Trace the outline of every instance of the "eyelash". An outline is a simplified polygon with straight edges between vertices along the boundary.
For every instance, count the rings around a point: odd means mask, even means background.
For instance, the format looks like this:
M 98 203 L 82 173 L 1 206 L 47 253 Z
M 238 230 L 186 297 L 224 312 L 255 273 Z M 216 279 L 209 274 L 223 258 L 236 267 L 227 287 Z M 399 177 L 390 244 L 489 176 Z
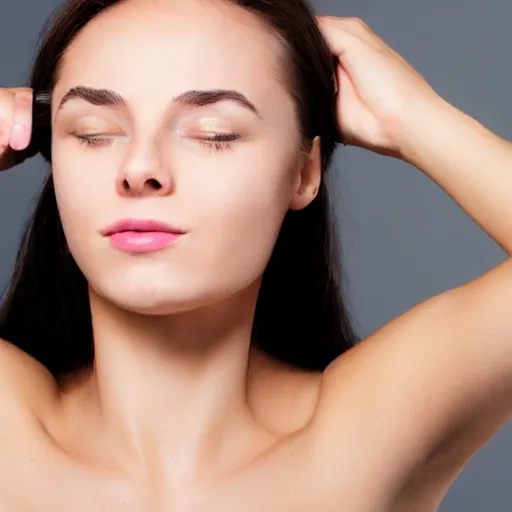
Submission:
M 225 134 L 216 134 L 210 138 L 205 138 L 201 139 L 199 138 L 193 139 L 201 144 L 214 151 L 219 151 L 232 149 L 233 142 L 239 139 L 241 135 L 237 133 L 227 133 Z M 88 147 L 95 147 L 108 146 L 111 141 L 103 137 L 102 134 L 80 135 L 73 133 L 72 135 L 78 139 L 80 143 Z

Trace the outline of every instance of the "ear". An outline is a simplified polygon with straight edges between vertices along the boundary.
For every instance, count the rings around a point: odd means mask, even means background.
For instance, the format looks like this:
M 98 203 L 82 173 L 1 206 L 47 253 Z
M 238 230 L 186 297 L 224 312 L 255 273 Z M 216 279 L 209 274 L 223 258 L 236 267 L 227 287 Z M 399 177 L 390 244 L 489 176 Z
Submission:
M 299 170 L 293 184 L 292 193 L 290 204 L 290 209 L 295 210 L 301 210 L 311 203 L 318 193 L 320 187 L 322 176 L 322 159 L 320 139 L 318 135 L 313 141 L 311 151 L 305 155 L 305 161 L 303 161 L 302 166 Z

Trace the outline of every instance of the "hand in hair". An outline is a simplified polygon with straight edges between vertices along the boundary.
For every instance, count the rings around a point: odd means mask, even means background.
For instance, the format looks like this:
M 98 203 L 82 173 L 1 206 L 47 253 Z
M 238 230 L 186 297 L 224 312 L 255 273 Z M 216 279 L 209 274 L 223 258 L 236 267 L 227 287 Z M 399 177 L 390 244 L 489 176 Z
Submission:
M 8 169 L 22 162 L 27 158 L 34 155 L 35 151 L 27 151 L 31 140 L 32 131 L 33 95 L 33 90 L 29 88 L 0 88 L 0 171 Z
M 365 22 L 357 18 L 341 18 L 326 16 L 318 16 L 319 26 L 333 54 L 338 60 L 337 72 L 338 90 L 337 111 L 341 140 L 346 144 L 362 147 L 378 153 L 399 158 L 403 157 L 402 140 L 409 123 L 413 122 L 420 109 L 425 109 L 425 104 L 440 105 L 445 102 L 417 71 L 368 27 Z

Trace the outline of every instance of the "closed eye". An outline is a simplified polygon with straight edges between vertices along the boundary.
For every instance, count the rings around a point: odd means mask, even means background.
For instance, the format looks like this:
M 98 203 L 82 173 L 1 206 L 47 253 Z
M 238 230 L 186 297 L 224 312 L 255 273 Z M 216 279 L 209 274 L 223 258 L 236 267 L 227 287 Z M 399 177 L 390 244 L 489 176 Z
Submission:
M 209 137 L 194 137 L 193 140 L 210 149 L 217 151 L 228 149 L 232 149 L 233 142 L 240 139 L 241 135 L 237 133 L 217 133 Z M 102 133 L 97 134 L 81 135 L 75 132 L 72 135 L 79 140 L 80 143 L 88 147 L 96 147 L 107 146 L 111 144 L 113 137 Z

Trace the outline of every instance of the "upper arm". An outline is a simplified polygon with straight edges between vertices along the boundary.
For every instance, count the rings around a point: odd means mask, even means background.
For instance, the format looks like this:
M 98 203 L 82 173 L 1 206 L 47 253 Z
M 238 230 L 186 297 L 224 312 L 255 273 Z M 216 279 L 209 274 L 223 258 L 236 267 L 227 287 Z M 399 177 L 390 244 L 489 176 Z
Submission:
M 359 474 L 366 476 L 374 471 L 385 485 L 395 484 L 397 492 L 415 477 L 431 479 L 427 484 L 441 488 L 454 479 L 468 460 L 512 415 L 512 260 L 508 260 L 486 274 L 458 288 L 445 292 L 418 305 L 387 324 L 371 336 L 333 362 L 324 373 L 318 406 L 310 428 L 315 440 L 316 453 L 321 462 L 335 470 L 345 467 L 351 476 Z M 363 448 L 356 457 L 346 457 L 357 442 Z

